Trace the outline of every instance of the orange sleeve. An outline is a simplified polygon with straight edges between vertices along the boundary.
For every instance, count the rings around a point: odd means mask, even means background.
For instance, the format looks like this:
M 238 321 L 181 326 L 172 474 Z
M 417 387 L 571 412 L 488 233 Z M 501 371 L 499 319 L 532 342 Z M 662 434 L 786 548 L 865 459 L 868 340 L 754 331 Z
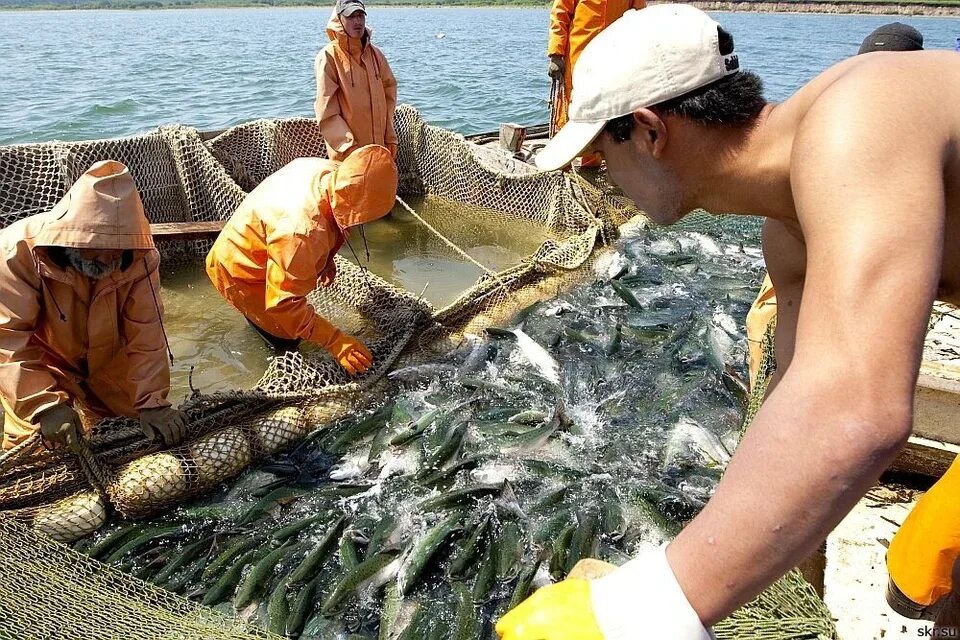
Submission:
M 316 312 L 305 297 L 316 288 L 319 275 L 315 265 L 325 264 L 329 258 L 329 247 L 320 246 L 318 240 L 301 232 L 287 231 L 273 227 L 267 232 L 267 264 L 266 271 L 265 312 L 286 334 L 279 337 L 303 339 L 326 345 L 337 329 Z
M 387 129 L 385 139 L 385 143 L 394 145 L 398 144 L 398 138 L 395 129 L 395 113 L 397 101 L 397 80 L 385 58 L 381 53 L 381 71 L 386 101 L 387 113 Z
M 578 0 L 555 0 L 551 12 L 547 55 L 566 55 L 569 48 L 569 34 L 570 26 Z
M 338 94 L 341 90 L 336 65 L 332 59 L 334 54 L 328 46 L 318 54 L 315 63 L 315 69 L 317 88 L 317 96 L 315 102 L 315 112 L 324 140 L 339 153 L 346 153 L 354 144 L 354 136 L 341 112 Z
M 41 281 L 34 265 L 34 260 L 29 247 L 24 243 L 18 243 L 12 247 L 3 247 L 0 262 L 0 392 L 18 418 L 25 422 L 32 422 L 35 416 L 44 410 L 70 400 L 65 392 L 57 390 L 56 379 L 42 361 L 42 348 L 30 342 L 39 324 L 42 313 Z
M 145 274 L 133 284 L 122 308 L 122 333 L 126 343 L 125 349 L 130 369 L 125 373 L 134 390 L 134 397 L 129 399 L 135 411 L 170 406 L 168 399 L 170 388 L 170 365 L 162 326 L 163 308 L 159 294 L 160 288 L 158 265 L 148 270 L 146 258 L 141 258 L 140 264 Z
M 646 0 L 632 0 L 631 7 L 629 8 L 637 9 L 641 9 L 646 8 L 647 4 L 646 5 Z

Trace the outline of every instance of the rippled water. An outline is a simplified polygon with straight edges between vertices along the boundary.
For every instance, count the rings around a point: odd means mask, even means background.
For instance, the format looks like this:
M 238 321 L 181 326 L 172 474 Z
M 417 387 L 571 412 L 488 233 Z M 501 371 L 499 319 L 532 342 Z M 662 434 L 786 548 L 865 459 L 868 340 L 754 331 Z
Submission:
M 313 57 L 327 40 L 323 29 L 330 11 L 316 8 L 280 8 L 141 11 L 3 12 L 0 20 L 0 144 L 125 135 L 176 122 L 212 130 L 259 117 L 311 115 L 314 96 Z M 546 121 L 548 92 L 545 59 L 548 9 L 474 8 L 379 8 L 370 6 L 369 22 L 399 81 L 399 101 L 417 106 L 429 122 L 466 133 L 493 130 L 500 122 L 537 123 Z M 896 17 L 719 13 L 714 16 L 734 34 L 744 65 L 764 76 L 770 99 L 781 100 L 830 64 L 855 53 L 865 34 Z M 960 19 L 912 17 L 900 18 L 922 30 L 928 48 L 951 48 L 960 31 Z

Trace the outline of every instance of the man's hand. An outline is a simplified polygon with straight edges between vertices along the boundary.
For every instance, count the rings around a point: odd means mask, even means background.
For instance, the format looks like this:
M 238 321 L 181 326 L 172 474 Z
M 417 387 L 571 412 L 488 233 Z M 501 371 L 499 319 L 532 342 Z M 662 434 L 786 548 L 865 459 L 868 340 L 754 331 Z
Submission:
M 541 589 L 502 618 L 496 625 L 496 631 L 503 640 L 624 640 L 656 638 L 668 638 L 672 640 L 711 640 L 714 636 L 703 627 L 698 616 L 687 600 L 666 559 L 664 547 L 642 553 L 634 559 L 600 578 L 589 580 L 573 577 Z
M 372 364 L 373 356 L 363 343 L 349 335 L 338 331 L 330 343 L 324 346 L 344 369 L 352 376 L 367 371 Z
M 565 58 L 561 55 L 549 55 L 548 74 L 550 78 L 556 81 L 562 81 L 565 73 Z
M 37 417 L 36 422 L 39 426 L 42 439 L 47 446 L 53 449 L 64 447 L 75 450 L 80 443 L 82 431 L 82 425 L 79 415 L 71 406 L 64 404 L 59 404 L 43 411 Z
M 178 444 L 186 437 L 186 426 L 187 422 L 185 413 L 171 407 L 161 407 L 150 409 L 145 409 L 140 412 L 140 424 L 144 434 L 147 438 L 156 443 L 160 440 L 167 446 L 173 446 Z
M 319 277 L 319 284 L 324 287 L 328 287 L 332 285 L 337 275 L 337 270 L 335 262 L 333 258 L 331 258 Z

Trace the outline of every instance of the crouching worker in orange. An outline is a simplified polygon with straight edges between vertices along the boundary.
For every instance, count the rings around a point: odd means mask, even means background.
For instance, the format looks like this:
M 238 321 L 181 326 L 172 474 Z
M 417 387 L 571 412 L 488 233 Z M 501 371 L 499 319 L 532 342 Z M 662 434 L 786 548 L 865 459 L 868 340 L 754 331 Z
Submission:
M 38 431 L 47 447 L 76 446 L 84 427 L 107 415 L 138 418 L 146 436 L 172 446 L 185 437 L 186 417 L 168 402 L 170 375 L 159 294 L 159 259 L 139 195 L 128 169 L 117 161 L 102 161 L 93 165 L 50 212 L 32 216 L 0 230 L 0 398 L 4 407 L 3 449 L 11 449 Z
M 314 310 L 305 297 L 319 285 L 330 286 L 336 275 L 334 256 L 347 239 L 350 228 L 382 218 L 391 210 L 396 196 L 398 175 L 390 150 L 380 145 L 368 145 L 353 152 L 343 163 L 317 158 L 298 158 L 268 177 L 247 196 L 219 236 L 206 259 L 206 270 L 215 287 L 229 303 L 241 312 L 268 342 L 281 350 L 295 349 L 301 340 L 317 343 L 326 349 L 347 372 L 353 375 L 366 371 L 372 365 L 372 355 L 359 340 L 340 331 Z

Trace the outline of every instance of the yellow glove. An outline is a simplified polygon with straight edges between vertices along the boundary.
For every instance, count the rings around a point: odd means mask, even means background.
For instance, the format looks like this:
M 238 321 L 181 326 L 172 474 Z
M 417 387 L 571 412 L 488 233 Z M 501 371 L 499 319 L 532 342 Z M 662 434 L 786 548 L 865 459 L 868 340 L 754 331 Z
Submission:
M 337 330 L 330 341 L 323 345 L 337 361 L 349 374 L 354 375 L 367 371 L 372 364 L 373 356 L 363 343 L 349 335 Z
M 561 582 L 540 589 L 497 622 L 496 631 L 502 640 L 604 640 L 593 611 L 589 581 L 575 578 L 569 578 Z
M 643 551 L 638 556 L 607 574 L 594 579 L 570 578 L 539 590 L 498 622 L 495 629 L 503 640 L 650 640 L 654 639 L 685 640 L 716 640 L 711 631 L 703 626 L 697 614 L 688 601 L 667 561 L 665 545 L 656 549 Z

